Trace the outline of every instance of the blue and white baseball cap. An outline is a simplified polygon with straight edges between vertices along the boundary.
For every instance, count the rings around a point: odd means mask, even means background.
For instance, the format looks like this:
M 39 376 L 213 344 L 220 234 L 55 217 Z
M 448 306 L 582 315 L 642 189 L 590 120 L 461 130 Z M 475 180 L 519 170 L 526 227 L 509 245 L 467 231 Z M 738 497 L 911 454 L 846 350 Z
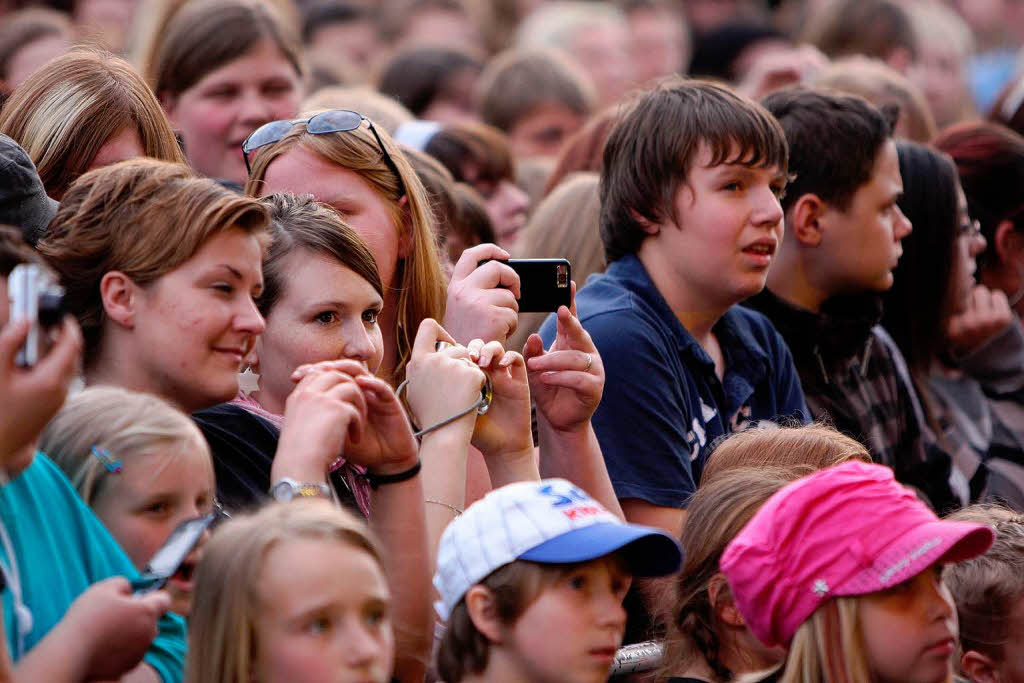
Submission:
M 571 482 L 557 478 L 534 482 L 518 482 L 492 491 L 449 524 L 441 538 L 434 584 L 441 598 L 434 606 L 444 621 L 470 588 L 497 569 L 516 560 L 525 560 L 547 564 L 586 562 L 619 551 L 624 551 L 629 568 L 636 577 L 665 576 L 678 570 L 682 562 L 682 551 L 677 541 L 660 529 L 625 523 Z

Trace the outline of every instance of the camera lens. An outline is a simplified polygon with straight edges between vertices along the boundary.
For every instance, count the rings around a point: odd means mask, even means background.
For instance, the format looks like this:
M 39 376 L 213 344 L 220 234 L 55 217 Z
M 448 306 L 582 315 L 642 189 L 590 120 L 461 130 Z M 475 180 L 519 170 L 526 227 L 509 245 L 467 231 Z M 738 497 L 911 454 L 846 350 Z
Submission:
M 52 327 L 58 325 L 61 321 L 65 313 L 64 300 L 62 294 L 48 293 L 40 295 L 38 303 L 38 318 L 39 324 L 45 327 Z

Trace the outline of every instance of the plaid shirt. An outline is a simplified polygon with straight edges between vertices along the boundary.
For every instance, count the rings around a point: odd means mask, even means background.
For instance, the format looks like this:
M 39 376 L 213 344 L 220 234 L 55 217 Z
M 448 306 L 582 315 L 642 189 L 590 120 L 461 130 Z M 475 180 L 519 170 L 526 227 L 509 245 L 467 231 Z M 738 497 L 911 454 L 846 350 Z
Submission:
M 804 390 L 808 407 L 815 419 L 824 421 L 865 445 L 876 462 L 892 467 L 898 480 L 922 490 L 938 509 L 943 509 L 964 502 L 965 492 L 954 495 L 950 483 L 952 458 L 938 446 L 933 432 L 925 427 L 922 411 L 903 357 L 891 338 L 877 323 L 881 317 L 881 300 L 874 296 L 836 297 L 825 302 L 820 315 L 789 304 L 767 290 L 744 303 L 769 317 L 789 346 Z

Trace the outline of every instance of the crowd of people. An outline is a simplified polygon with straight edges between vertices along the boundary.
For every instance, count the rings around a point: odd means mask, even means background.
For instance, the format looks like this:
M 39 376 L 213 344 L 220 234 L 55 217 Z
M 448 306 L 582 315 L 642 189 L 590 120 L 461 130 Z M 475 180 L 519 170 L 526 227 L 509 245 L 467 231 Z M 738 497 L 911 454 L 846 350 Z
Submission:
M 0 681 L 536 683 L 781 681 L 785 683 L 1024 683 L 1024 67 L 1024 4 L 1015 0 L 58 0 L 0 3 Z M 569 305 L 519 312 L 529 277 L 509 259 L 567 259 L 572 272 L 554 282 Z

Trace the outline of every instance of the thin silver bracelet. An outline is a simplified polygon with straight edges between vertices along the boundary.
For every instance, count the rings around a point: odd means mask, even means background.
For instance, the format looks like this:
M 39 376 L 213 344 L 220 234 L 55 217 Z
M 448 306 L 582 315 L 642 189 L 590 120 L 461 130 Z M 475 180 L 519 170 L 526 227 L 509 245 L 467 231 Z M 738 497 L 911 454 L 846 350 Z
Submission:
M 430 499 L 425 499 L 425 503 L 430 503 L 444 507 L 455 513 L 456 516 L 460 516 L 464 511 L 455 506 L 445 503 L 441 501 Z

